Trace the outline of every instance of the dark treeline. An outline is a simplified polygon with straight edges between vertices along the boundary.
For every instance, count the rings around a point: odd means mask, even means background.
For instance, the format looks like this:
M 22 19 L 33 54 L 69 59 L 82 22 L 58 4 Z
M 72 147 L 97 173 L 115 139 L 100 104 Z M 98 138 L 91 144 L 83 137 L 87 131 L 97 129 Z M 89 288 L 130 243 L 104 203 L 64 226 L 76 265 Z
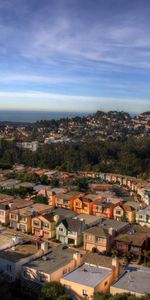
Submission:
M 134 176 L 142 176 L 146 178 L 150 175 L 150 138 L 137 139 L 135 138 L 130 138 L 126 141 L 96 141 L 92 138 L 85 143 L 58 144 L 45 145 L 36 152 L 23 151 L 15 148 L 14 144 L 9 144 L 1 145 L 0 152 L 0 166 L 8 164 L 11 165 L 17 162 L 22 163 L 29 166 L 45 168 L 58 168 L 59 170 L 70 171 L 78 171 L 83 170 L 92 171 L 111 172 Z

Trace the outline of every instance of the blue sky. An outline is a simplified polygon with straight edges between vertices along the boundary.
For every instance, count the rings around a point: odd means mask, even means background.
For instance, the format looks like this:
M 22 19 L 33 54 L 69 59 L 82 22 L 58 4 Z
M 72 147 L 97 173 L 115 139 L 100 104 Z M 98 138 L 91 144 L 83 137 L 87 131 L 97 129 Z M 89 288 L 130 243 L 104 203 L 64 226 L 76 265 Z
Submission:
M 116 110 L 125 110 L 131 112 L 139 112 L 150 110 L 150 4 L 150 0 L 0 0 L 0 109 L 70 111 L 77 111 Z

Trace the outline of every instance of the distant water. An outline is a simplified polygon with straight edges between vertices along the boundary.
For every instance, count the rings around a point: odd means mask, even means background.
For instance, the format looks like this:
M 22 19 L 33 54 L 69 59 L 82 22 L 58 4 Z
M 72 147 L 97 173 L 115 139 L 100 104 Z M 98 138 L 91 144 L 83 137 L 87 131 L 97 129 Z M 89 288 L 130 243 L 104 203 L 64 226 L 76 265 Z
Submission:
M 56 112 L 36 111 L 0 111 L 0 122 L 8 121 L 9 122 L 28 122 L 32 123 L 37 121 L 40 120 L 47 120 L 64 118 L 68 117 L 83 116 L 88 114 L 89 113 L 73 112 Z

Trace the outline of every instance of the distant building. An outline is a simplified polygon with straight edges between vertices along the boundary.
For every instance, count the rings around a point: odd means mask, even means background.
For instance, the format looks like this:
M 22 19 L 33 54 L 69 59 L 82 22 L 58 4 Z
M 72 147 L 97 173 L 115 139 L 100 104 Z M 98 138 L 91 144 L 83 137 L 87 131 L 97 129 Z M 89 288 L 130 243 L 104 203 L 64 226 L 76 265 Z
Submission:
M 16 145 L 18 148 L 27 149 L 33 152 L 37 151 L 39 147 L 39 145 L 38 141 L 34 141 L 30 142 L 17 142 Z
M 146 226 L 150 228 L 150 206 L 149 206 L 144 209 L 140 210 L 136 212 L 136 222 L 142 226 Z

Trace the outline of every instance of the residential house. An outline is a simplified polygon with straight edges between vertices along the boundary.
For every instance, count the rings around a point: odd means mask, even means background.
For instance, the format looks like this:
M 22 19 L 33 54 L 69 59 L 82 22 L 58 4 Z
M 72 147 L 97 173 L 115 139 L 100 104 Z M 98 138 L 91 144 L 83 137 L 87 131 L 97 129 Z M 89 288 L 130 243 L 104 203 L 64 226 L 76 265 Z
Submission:
M 118 221 L 125 220 L 126 220 L 130 223 L 133 223 L 135 220 L 135 208 L 129 205 L 121 204 L 114 207 L 113 214 L 114 219 Z
M 115 239 L 115 247 L 118 251 L 120 253 L 128 255 L 128 253 L 130 253 L 135 257 L 140 259 L 143 252 L 143 250 L 150 250 L 150 232 L 148 228 L 139 226 L 140 225 L 136 225 L 129 228 L 128 232 L 118 235 Z
M 57 195 L 56 197 L 55 206 L 57 207 L 61 207 L 65 208 L 70 209 L 72 210 L 73 208 L 73 204 L 74 200 L 82 196 L 83 194 L 78 193 L 74 191 L 70 192 Z
M 9 216 L 10 208 L 8 204 L 3 203 L 1 204 L 0 205 L 0 223 L 4 225 L 10 224 L 9 223 Z
M 9 219 L 10 213 L 11 211 L 15 209 L 19 209 L 25 207 L 26 207 L 32 204 L 32 201 L 26 201 L 22 199 L 18 198 L 14 198 L 12 197 L 10 201 L 6 200 L 5 202 L 0 203 L 0 223 L 4 225 L 8 225 L 10 222 L 10 217 Z
M 86 194 L 81 196 L 80 196 L 74 199 L 73 202 L 73 210 L 77 212 L 79 214 L 85 214 L 92 215 L 93 213 L 93 204 L 96 200 L 101 199 L 101 195 L 97 194 Z
M 35 216 L 37 217 L 32 218 L 32 234 L 36 236 L 37 237 L 43 237 L 45 239 L 51 239 L 55 237 L 56 235 L 56 223 L 57 223 L 54 215 L 50 213 L 49 214 L 39 215 Z
M 113 218 L 113 214 L 114 210 L 115 207 L 122 202 L 122 199 L 118 198 L 107 198 L 101 201 L 99 200 L 94 201 L 93 206 L 93 214 L 100 217 L 107 218 Z
M 25 264 L 22 269 L 22 277 L 23 285 L 26 286 L 29 282 L 29 284 L 34 283 L 42 285 L 43 284 L 47 282 L 55 281 L 59 281 L 62 276 L 63 278 L 63 275 L 68 273 L 78 267 L 82 262 L 82 258 L 80 253 L 74 250 L 62 245 L 59 245 L 58 247 L 50 249 L 50 252 L 45 255 L 42 257 Z
M 108 253 L 110 249 L 111 245 L 111 235 L 109 234 L 107 229 L 103 228 L 100 226 L 94 226 L 84 231 L 83 235 L 83 239 L 84 249 L 87 251 L 95 251 L 97 250 L 102 253 Z
M 149 206 L 144 209 L 142 209 L 136 212 L 136 223 L 137 223 L 142 226 L 146 226 L 150 228 L 150 206 Z
M 11 211 L 9 215 L 10 221 L 10 227 L 15 228 L 13 229 L 19 230 L 25 232 L 32 232 L 32 218 L 38 215 L 44 214 L 51 211 L 51 207 L 45 204 L 41 204 L 37 203 L 24 208 L 18 209 Z
M 56 239 L 60 241 L 61 243 L 66 244 L 72 244 L 76 246 L 81 245 L 83 240 L 83 231 L 85 227 L 85 222 L 76 219 L 66 218 L 65 219 L 58 221 L 56 228 Z
M 119 263 L 117 259 L 113 259 L 112 261 L 112 265 L 108 264 L 110 265 L 108 267 L 104 267 L 98 263 L 98 258 L 96 264 L 85 262 L 82 265 L 63 277 L 60 281 L 68 290 L 70 292 L 71 292 L 74 297 L 72 298 L 81 299 L 81 298 L 92 299 L 94 295 L 95 294 L 99 292 L 106 293 L 108 293 L 109 292 L 110 286 L 118 277 L 119 273 Z M 103 256 L 103 261 L 105 260 Z
M 132 294 L 136 295 L 137 297 L 141 297 L 150 294 L 150 269 L 142 266 L 140 265 L 128 265 L 125 269 L 124 273 L 123 273 L 113 285 L 111 285 L 110 289 L 110 293 L 114 295 L 117 294 L 129 293 Z
M 84 231 L 83 236 L 84 249 L 88 251 L 97 251 L 107 253 L 109 252 L 114 243 L 114 240 L 117 235 L 128 230 L 129 226 L 128 222 L 124 222 L 116 221 L 112 219 L 105 219 L 101 218 L 100 220 L 99 218 L 99 225 L 95 226 Z
M 31 241 L 27 240 L 20 240 L 19 242 L 17 238 L 17 242 L 14 240 L 4 248 L 0 251 L 0 271 L 4 274 L 6 279 L 11 282 L 14 281 L 20 277 L 21 269 L 24 264 L 45 254 L 48 250 L 48 244 L 44 243 L 38 244 L 39 245 L 31 243 Z

